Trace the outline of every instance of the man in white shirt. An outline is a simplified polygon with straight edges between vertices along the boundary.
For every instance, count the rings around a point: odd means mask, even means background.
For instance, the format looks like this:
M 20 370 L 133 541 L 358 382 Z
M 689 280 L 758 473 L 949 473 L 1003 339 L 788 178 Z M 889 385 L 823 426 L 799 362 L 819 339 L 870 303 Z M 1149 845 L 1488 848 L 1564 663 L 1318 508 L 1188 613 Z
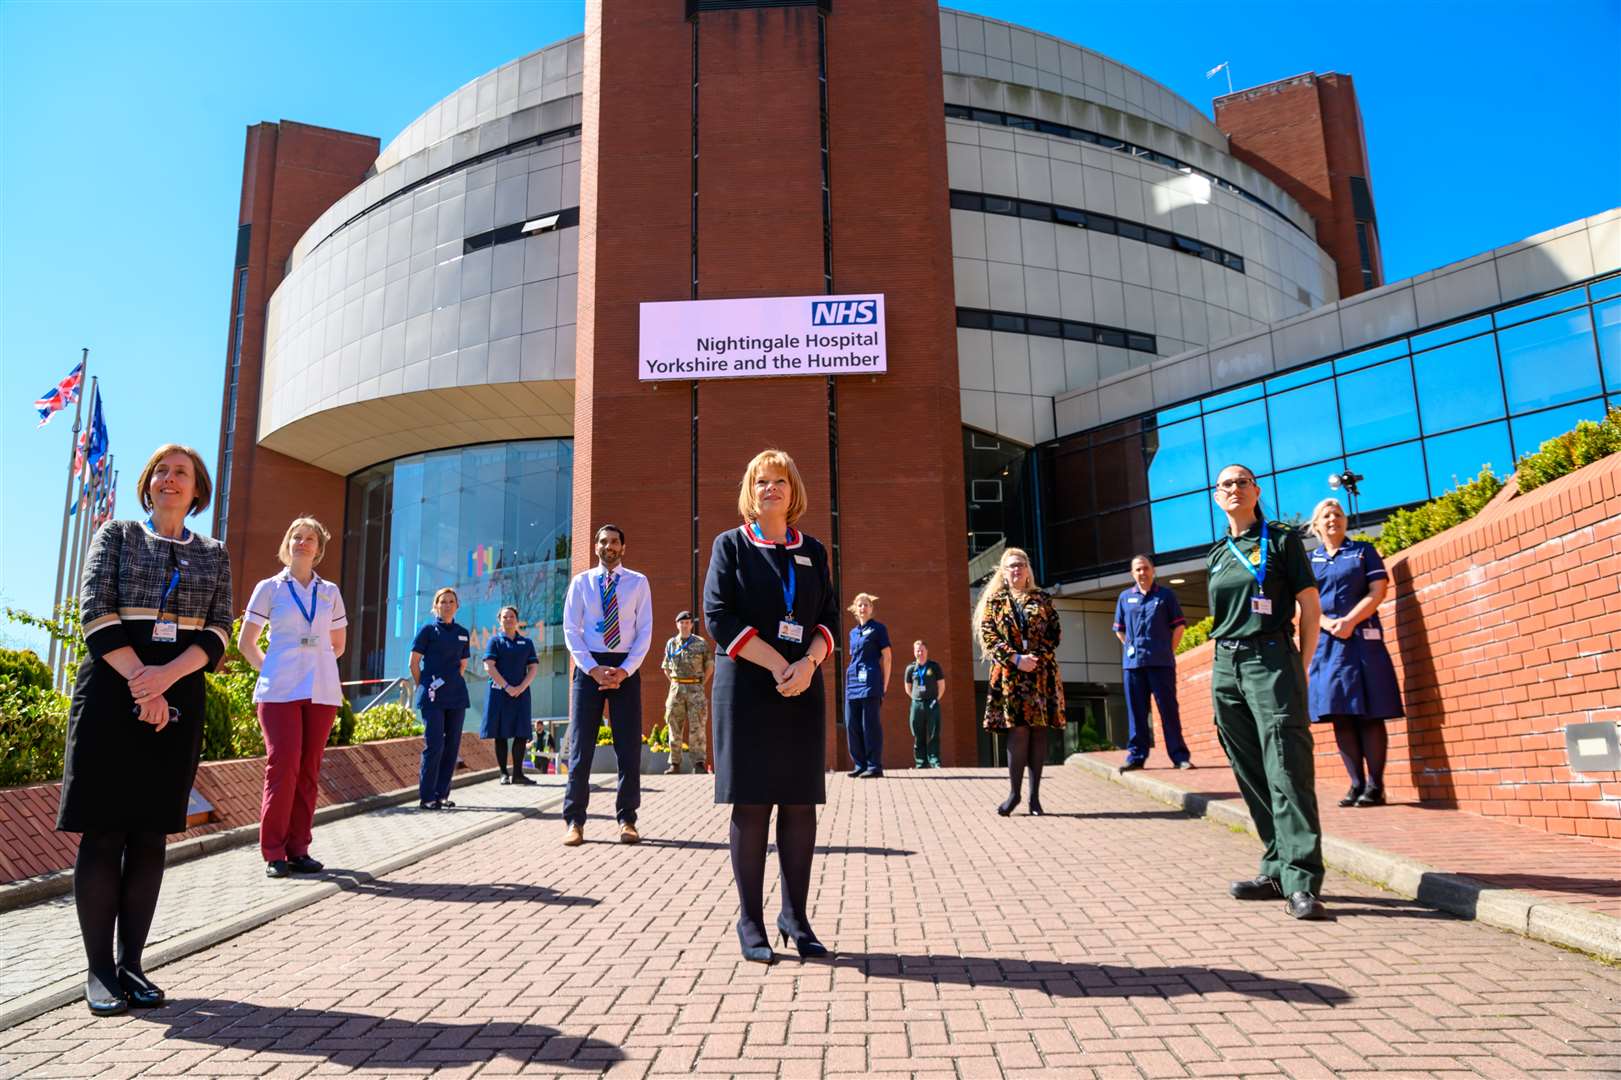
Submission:
M 608 713 L 618 771 L 616 811 L 622 843 L 637 843 L 636 819 L 640 801 L 641 683 L 639 670 L 652 640 L 652 610 L 650 586 L 645 576 L 622 566 L 625 533 L 615 524 L 603 524 L 594 535 L 598 565 L 571 579 L 564 605 L 563 629 L 566 646 L 575 664 L 571 693 L 569 773 L 562 815 L 569 827 L 564 842 L 567 847 L 582 844 L 589 797 L 590 768 L 605 704 Z

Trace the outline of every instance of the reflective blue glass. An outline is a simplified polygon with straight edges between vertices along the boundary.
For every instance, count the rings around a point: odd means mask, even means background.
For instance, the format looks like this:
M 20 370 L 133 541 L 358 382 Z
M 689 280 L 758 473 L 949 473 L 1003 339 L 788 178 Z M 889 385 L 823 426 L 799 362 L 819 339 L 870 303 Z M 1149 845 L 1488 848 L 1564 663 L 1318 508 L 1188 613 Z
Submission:
M 1617 275 L 1594 282 L 1588 287 L 1593 299 L 1598 300 L 1621 296 L 1621 275 Z
M 1150 457 L 1148 468 L 1149 492 L 1151 498 L 1160 498 L 1185 492 L 1206 490 L 1210 482 L 1206 475 L 1202 421 L 1195 419 L 1160 427 L 1149 436 L 1149 445 L 1158 445 Z
M 1210 508 L 1213 504 L 1208 493 L 1202 491 L 1187 495 L 1151 503 L 1151 522 L 1154 551 L 1161 552 L 1208 546 L 1213 540 Z
M 1503 477 L 1513 470 L 1507 424 L 1500 420 L 1492 423 L 1425 439 L 1425 452 L 1432 495 L 1439 495 L 1477 477 L 1484 465 L 1490 465 L 1494 473 Z
M 1309 384 L 1327 378 L 1333 374 L 1332 362 L 1325 362 L 1298 369 L 1268 380 L 1264 383 L 1267 393 L 1274 394 L 1289 389 Z
M 1264 402 L 1256 401 L 1206 415 L 1204 419 L 1208 466 L 1207 483 L 1213 483 L 1217 473 L 1228 464 L 1243 463 L 1258 475 L 1271 471 L 1271 459 Z
M 1207 414 L 1224 408 L 1231 405 L 1258 399 L 1262 394 L 1262 383 L 1255 383 L 1212 395 L 1202 399 L 1203 411 Z
M 1162 411 L 1156 414 L 1156 419 L 1159 424 L 1166 425 L 1182 420 L 1200 415 L 1201 405 L 1197 400 L 1186 404 Z
M 1328 483 L 1328 476 L 1342 472 L 1342 462 L 1337 458 L 1309 466 L 1277 474 L 1274 481 L 1277 493 L 1276 514 L 1285 518 L 1294 516 L 1306 521 L 1319 499 L 1339 495 Z
M 1523 457 L 1538 450 L 1542 442 L 1572 430 L 1580 420 L 1603 420 L 1604 408 L 1602 402 L 1596 399 L 1510 419 L 1515 458 Z
M 1590 313 L 1584 309 L 1501 330 L 1497 335 L 1510 415 L 1597 395 L 1601 392 Z
M 1504 417 L 1505 411 L 1494 336 L 1485 335 L 1415 355 L 1412 361 L 1423 425 L 1426 434 L 1465 426 Z
M 1409 359 L 1400 360 L 1337 377 L 1344 445 L 1348 453 L 1413 438 L 1420 434 Z
M 1487 332 L 1493 328 L 1490 316 L 1480 316 L 1423 333 L 1414 335 L 1409 339 L 1414 352 L 1435 347 Z
M 1269 396 L 1268 401 L 1274 468 L 1283 469 L 1339 455 L 1341 451 L 1339 419 L 1334 382 L 1327 381 Z
M 1551 313 L 1568 309 L 1586 303 L 1585 289 L 1579 287 L 1499 310 L 1493 316 L 1498 327 L 1510 326 Z
M 1334 361 L 1335 370 L 1342 373 L 1368 367 L 1406 354 L 1408 350 L 1407 342 L 1403 340 L 1390 343 L 1343 356 Z
M 1358 513 L 1366 513 L 1426 500 L 1429 494 L 1423 455 L 1418 442 L 1412 442 L 1360 454 L 1347 455 L 1348 469 L 1365 476 L 1359 486 Z
M 1601 360 L 1601 367 L 1606 389 L 1611 393 L 1621 392 L 1621 300 L 1594 305 L 1595 328 Z

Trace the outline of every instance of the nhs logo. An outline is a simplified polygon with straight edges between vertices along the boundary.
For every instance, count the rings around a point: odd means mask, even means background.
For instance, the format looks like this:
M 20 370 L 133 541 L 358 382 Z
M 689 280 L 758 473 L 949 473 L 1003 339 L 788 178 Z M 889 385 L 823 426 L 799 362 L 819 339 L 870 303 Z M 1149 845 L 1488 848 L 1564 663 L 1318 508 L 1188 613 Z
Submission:
M 829 300 L 812 302 L 812 326 L 867 324 L 877 323 L 877 301 L 869 298 L 864 300 Z

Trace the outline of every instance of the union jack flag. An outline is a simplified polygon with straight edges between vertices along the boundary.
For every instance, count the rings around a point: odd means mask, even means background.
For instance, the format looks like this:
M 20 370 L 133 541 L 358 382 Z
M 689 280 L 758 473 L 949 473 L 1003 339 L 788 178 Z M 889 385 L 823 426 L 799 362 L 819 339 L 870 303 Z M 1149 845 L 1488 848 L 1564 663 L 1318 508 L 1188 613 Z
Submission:
M 69 374 L 33 403 L 40 416 L 39 427 L 47 424 L 56 412 L 78 401 L 83 382 L 83 360 L 71 370 Z

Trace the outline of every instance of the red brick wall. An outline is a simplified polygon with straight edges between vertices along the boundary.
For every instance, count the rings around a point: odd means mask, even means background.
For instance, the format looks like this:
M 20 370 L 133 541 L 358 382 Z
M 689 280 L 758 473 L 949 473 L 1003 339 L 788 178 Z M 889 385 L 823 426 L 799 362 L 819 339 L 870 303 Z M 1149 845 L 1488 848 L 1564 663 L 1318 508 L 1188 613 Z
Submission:
M 1563 729 L 1569 724 L 1621 720 L 1621 472 L 1619 454 L 1521 496 L 1501 499 L 1472 520 L 1388 559 L 1393 588 L 1380 613 L 1404 693 L 1407 718 L 1391 721 L 1387 788 L 1397 799 L 1425 799 L 1552 832 L 1621 841 L 1621 773 L 1573 774 L 1567 763 Z M 1210 701 L 1210 645 L 1179 657 L 1179 694 L 1185 735 L 1197 761 L 1224 761 L 1215 736 Z M 1330 728 L 1314 724 L 1319 779 L 1344 775 Z
M 78 834 L 54 831 L 61 783 L 54 783 L 0 790 L 0 882 L 10 882 L 71 867 L 77 851 Z M 318 807 L 336 805 L 416 786 L 422 742 L 419 737 L 404 738 L 326 749 L 319 779 Z M 194 787 L 214 808 L 219 820 L 170 837 L 171 842 L 255 823 L 259 820 L 265 759 L 261 758 L 202 763 Z M 471 732 L 463 732 L 461 754 L 466 766 L 476 771 L 495 767 L 493 744 Z

